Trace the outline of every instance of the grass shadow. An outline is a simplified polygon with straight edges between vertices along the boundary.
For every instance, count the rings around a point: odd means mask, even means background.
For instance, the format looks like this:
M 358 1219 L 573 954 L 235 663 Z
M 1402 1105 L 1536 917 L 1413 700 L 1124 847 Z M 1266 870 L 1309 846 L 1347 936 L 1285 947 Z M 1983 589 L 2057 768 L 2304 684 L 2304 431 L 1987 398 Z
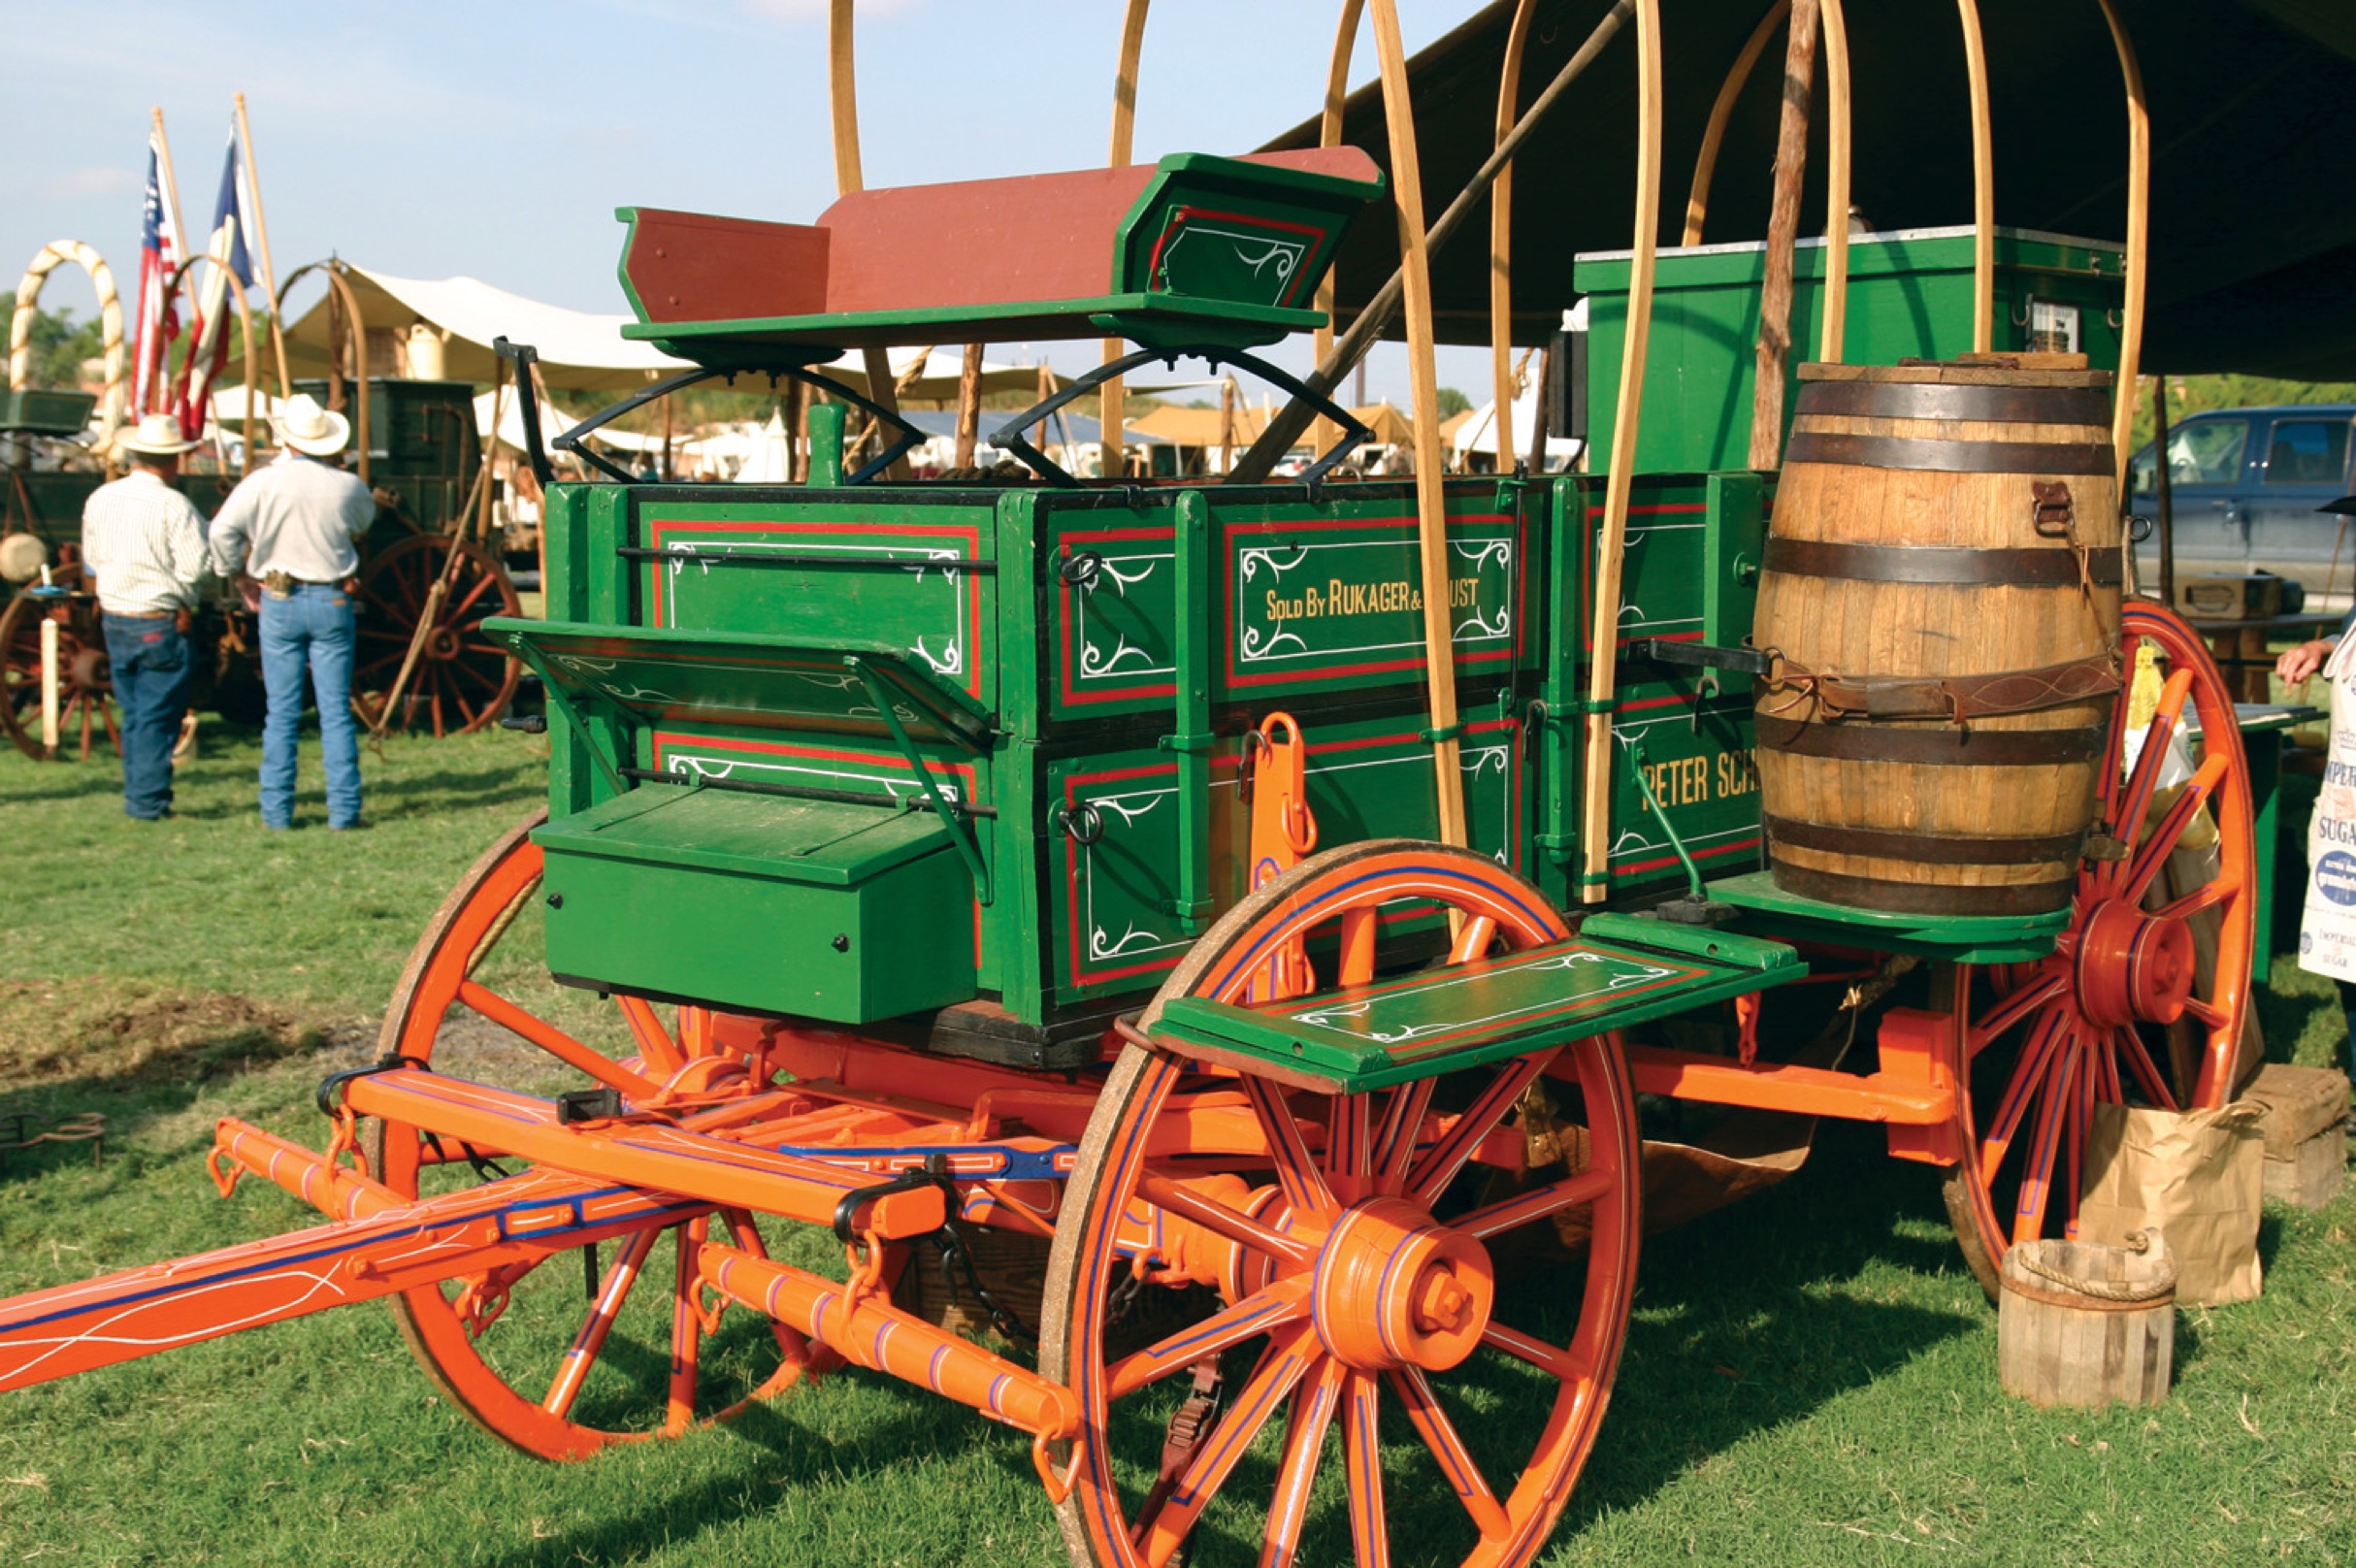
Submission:
M 1610 1413 L 1559 1533 L 1573 1533 L 1596 1516 L 1640 1504 L 1706 1460 L 1754 1433 L 1784 1425 L 1950 1341 L 1985 1327 L 1987 1308 L 1946 1227 L 1932 1171 L 1892 1161 L 1877 1129 L 1827 1123 L 1807 1167 L 1776 1190 L 1670 1232 L 1646 1239 L 1634 1314 Z M 1940 1294 L 1962 1304 L 1959 1309 L 1928 1304 Z

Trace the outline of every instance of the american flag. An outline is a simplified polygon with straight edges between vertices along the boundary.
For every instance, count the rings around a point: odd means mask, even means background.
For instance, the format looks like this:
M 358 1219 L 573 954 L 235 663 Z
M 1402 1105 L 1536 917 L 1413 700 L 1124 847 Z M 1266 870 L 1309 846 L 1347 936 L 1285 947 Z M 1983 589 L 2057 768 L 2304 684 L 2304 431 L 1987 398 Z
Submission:
M 164 198 L 161 180 L 161 146 L 152 130 L 149 137 L 150 159 L 144 205 L 140 281 L 136 322 L 138 349 L 133 389 L 133 408 L 139 412 L 154 411 L 158 406 L 156 395 L 162 387 L 169 345 L 179 331 L 176 310 L 168 289 L 182 249 Z
M 185 439 L 200 439 L 205 428 L 209 394 L 228 360 L 228 274 L 235 274 L 240 284 L 250 289 L 255 278 L 246 245 L 253 204 L 236 131 L 232 125 L 217 197 L 215 218 L 204 252 L 216 264 L 200 266 L 189 351 L 183 364 L 178 400 L 178 411 Z

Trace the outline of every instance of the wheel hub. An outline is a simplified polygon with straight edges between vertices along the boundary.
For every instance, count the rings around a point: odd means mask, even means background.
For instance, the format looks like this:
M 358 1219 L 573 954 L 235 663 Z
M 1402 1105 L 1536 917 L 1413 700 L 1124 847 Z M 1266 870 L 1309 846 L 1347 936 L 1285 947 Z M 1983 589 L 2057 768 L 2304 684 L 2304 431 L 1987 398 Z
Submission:
M 66 677 L 68 684 L 77 689 L 92 690 L 107 686 L 111 680 L 111 666 L 108 653 L 102 648 L 84 646 L 75 651 L 67 663 Z
M 442 661 L 450 661 L 457 658 L 461 650 L 460 640 L 457 632 L 448 626 L 437 626 L 429 635 L 425 646 L 427 656 Z
M 1380 1371 L 1411 1366 L 1441 1372 L 1461 1363 L 1479 1344 L 1494 1301 L 1493 1272 L 1486 1250 L 1477 1240 L 1434 1222 L 1428 1213 L 1399 1198 L 1376 1197 L 1352 1205 L 1328 1233 L 1320 1254 L 1311 1301 L 1312 1318 L 1321 1340 L 1334 1356 L 1359 1371 Z
M 2180 1017 L 2192 990 L 2196 969 L 2193 936 L 2184 921 L 2153 918 L 2136 906 L 2115 899 L 2098 904 L 2084 925 L 2076 955 L 2080 1004 L 2088 1020 L 2106 1028 L 2143 1022 L 2169 1024 Z

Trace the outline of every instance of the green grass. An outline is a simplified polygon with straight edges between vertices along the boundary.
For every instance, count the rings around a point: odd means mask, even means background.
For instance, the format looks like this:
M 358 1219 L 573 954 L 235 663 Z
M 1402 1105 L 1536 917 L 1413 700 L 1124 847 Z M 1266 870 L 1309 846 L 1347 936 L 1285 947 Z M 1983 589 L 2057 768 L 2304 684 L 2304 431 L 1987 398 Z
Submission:
M 2176 1390 L 2160 1410 L 2041 1414 L 1997 1392 L 1994 1317 L 1954 1253 L 1931 1170 L 1890 1161 L 1869 1128 L 1829 1127 L 1802 1173 L 1764 1196 L 1648 1242 L 1628 1351 L 1601 1444 L 1546 1560 L 1556 1565 L 1969 1563 L 2161 1568 L 2196 1563 L 2356 1561 L 2356 1196 L 2316 1215 L 2270 1209 L 2262 1236 L 2268 1293 L 2256 1304 L 2179 1315 Z M 547 1466 L 508 1453 L 435 1397 L 379 1308 L 362 1306 L 0 1397 L 0 1562 L 341 1564 L 1057 1564 L 1063 1557 L 1021 1438 L 930 1395 L 856 1373 L 800 1388 L 726 1429 L 623 1449 L 584 1465 Z M 105 1109 L 113 1130 L 102 1170 L 78 1147 L 16 1157 L 0 1176 L 0 1294 L 249 1238 L 306 1223 L 299 1204 L 254 1183 L 221 1203 L 199 1170 L 215 1117 L 233 1114 L 316 1143 L 310 1090 L 324 1067 L 373 1051 L 373 1025 L 415 933 L 461 870 L 538 796 L 538 743 L 510 735 L 394 744 L 367 762 L 370 832 L 328 835 L 312 773 L 297 833 L 265 837 L 252 810 L 253 739 L 216 731 L 183 778 L 182 819 L 158 829 L 123 824 L 110 769 L 0 760 L 6 897 L 0 898 L 0 1113 Z M 2274 1056 L 2321 1063 L 2342 1030 L 2329 987 L 2281 962 L 2262 1011 Z M 1533 1418 L 1507 1397 L 1475 1444 L 1505 1441 Z M 1395 1561 L 1418 1563 L 1416 1531 L 1402 1526 Z M 808 1238 L 793 1256 L 819 1261 L 830 1245 Z M 1197 1560 L 1227 1560 L 1224 1537 Z

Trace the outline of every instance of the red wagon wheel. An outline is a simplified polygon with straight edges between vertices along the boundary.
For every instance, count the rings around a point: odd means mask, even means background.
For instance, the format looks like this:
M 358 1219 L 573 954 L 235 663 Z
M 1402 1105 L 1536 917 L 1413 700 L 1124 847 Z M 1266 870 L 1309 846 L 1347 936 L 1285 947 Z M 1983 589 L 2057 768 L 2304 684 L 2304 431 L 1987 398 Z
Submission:
M 37 761 L 45 757 L 41 742 L 41 625 L 44 618 L 60 609 L 58 647 L 60 678 L 58 757 L 72 755 L 88 762 L 100 740 L 120 747 L 100 607 L 91 599 L 43 600 L 19 593 L 0 614 L 0 727 L 21 752 Z
M 775 1325 L 728 1324 L 706 1337 L 695 1303 L 695 1258 L 710 1225 L 725 1225 L 738 1246 L 759 1254 L 763 1245 L 749 1216 L 722 1213 L 615 1237 L 602 1270 L 596 1249 L 583 1250 L 581 1269 L 563 1267 L 559 1258 L 479 1279 L 416 1288 L 394 1300 L 395 1316 L 411 1352 L 447 1398 L 494 1435 L 536 1457 L 575 1460 L 615 1442 L 676 1434 L 703 1421 L 721 1419 L 792 1384 L 804 1366 L 800 1339 Z M 545 975 L 538 916 L 542 856 L 527 835 L 547 819 L 540 810 L 498 840 L 469 870 L 428 925 L 396 989 L 379 1039 L 384 1051 L 430 1064 L 451 1026 L 483 1028 L 505 1055 L 507 1086 L 540 1094 L 596 1084 L 563 1058 L 605 1056 L 591 1039 L 518 1005 L 495 987 Z M 371 1123 L 365 1146 L 376 1178 L 406 1196 L 439 1192 L 523 1167 L 497 1152 L 436 1139 L 408 1124 Z M 676 1036 L 641 999 L 615 997 L 611 1032 L 641 1051 L 631 1062 L 657 1074 L 705 1051 L 710 1014 L 683 1007 Z
M 2256 881 L 2249 780 L 2230 689 L 2193 629 L 2156 604 L 2129 604 L 2122 615 L 2123 660 L 2132 672 L 2140 648 L 2150 650 L 2163 682 L 2157 710 L 2138 736 L 2129 727 L 2132 688 L 2121 696 L 2098 787 L 2098 830 L 2124 852 L 2082 863 L 2069 921 L 2051 955 L 2036 963 L 1958 973 L 1955 999 L 1963 1017 L 1962 1161 L 1947 1180 L 1946 1199 L 1967 1259 L 1993 1300 L 2003 1256 L 2013 1242 L 2074 1233 L 2088 1133 L 2097 1102 L 2213 1108 L 2229 1097 L 2249 993 Z M 2159 784 L 2176 723 L 2188 709 L 2199 725 L 2191 777 L 2164 791 Z M 2175 1073 L 2168 1070 L 2167 1030 L 2191 1025 L 2200 1047 Z M 2214 941 L 2207 976 L 2195 951 Z
M 390 729 L 427 729 L 436 736 L 477 732 L 504 713 L 518 682 L 520 667 L 513 657 L 481 635 L 481 622 L 491 616 L 520 614 L 520 600 L 501 562 L 477 544 L 422 533 L 407 538 L 364 563 L 359 591 L 365 607 L 359 622 L 353 687 L 358 703 L 371 722 L 394 684 L 421 621 L 426 620 L 433 588 L 449 569 L 453 547 L 460 558 L 395 707 Z
M 1236 1560 L 1391 1562 L 1393 1512 L 1414 1517 L 1394 1551 L 1399 1561 L 1527 1564 L 1541 1549 L 1593 1443 L 1624 1338 L 1638 1245 L 1638 1160 L 1633 1099 L 1619 1040 L 1605 1035 L 1490 1067 L 1371 1094 L 1318 1097 L 1250 1072 L 1213 1072 L 1163 1051 L 1126 1047 L 1089 1123 L 1050 1261 L 1040 1369 L 1073 1388 L 1085 1413 L 1074 1487 L 1059 1507 L 1075 1560 L 1089 1568 Z M 1397 838 L 1352 844 L 1312 858 L 1237 904 L 1192 951 L 1156 1000 L 1185 994 L 1238 1000 L 1293 941 L 1334 937 L 1339 983 L 1371 979 L 1383 926 L 1421 907 L 1460 910 L 1466 918 L 1452 962 L 1562 938 L 1565 923 L 1525 881 L 1468 850 Z M 1578 1089 L 1584 1168 L 1498 1201 L 1468 1200 L 1456 1177 L 1549 1067 L 1558 1089 Z M 1488 1249 L 1499 1236 L 1580 1209 L 1592 1225 L 1584 1276 L 1501 1307 Z M 1144 1285 L 1212 1285 L 1222 1310 L 1143 1349 L 1122 1354 L 1121 1304 Z M 1338 1445 L 1341 1486 L 1320 1490 L 1318 1476 Z

